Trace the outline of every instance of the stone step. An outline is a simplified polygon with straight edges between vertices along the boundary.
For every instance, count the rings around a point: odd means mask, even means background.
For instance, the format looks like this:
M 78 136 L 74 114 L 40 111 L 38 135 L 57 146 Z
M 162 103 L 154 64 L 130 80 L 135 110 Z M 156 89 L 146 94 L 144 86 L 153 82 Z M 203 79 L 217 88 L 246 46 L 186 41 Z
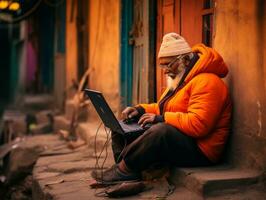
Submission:
M 54 119 L 54 131 L 55 133 L 61 129 L 66 130 L 68 130 L 66 131 L 70 130 L 71 121 L 67 119 L 66 118 L 64 115 L 58 115 L 60 116 L 55 116 Z
M 12 130 L 16 136 L 21 136 L 25 134 L 26 134 L 27 130 L 26 115 L 23 113 L 17 110 L 5 110 L 3 114 L 3 121 L 5 122 L 9 122 L 12 128 Z
M 90 123 L 79 123 L 77 127 L 76 133 L 85 141 L 88 142 L 90 141 L 94 134 L 94 131 L 96 131 L 89 126 L 91 126 Z
M 248 169 L 244 169 L 234 168 L 230 166 L 226 165 L 218 166 L 196 168 L 178 168 L 174 170 L 172 178 L 174 182 L 178 183 L 183 185 L 190 190 L 204 197 L 228 193 L 242 192 L 240 191 L 244 188 L 258 183 L 262 173 L 256 170 Z
M 51 116 L 52 118 L 54 114 L 53 111 L 49 110 L 45 110 L 41 111 L 37 113 L 36 113 L 35 117 L 36 115 L 37 124 L 42 124 L 51 122 Z
M 107 135 L 102 125 L 100 128 L 99 127 L 100 123 L 95 123 L 88 122 L 84 123 L 79 123 L 77 127 L 76 133 L 85 141 L 89 147 L 94 147 L 95 143 L 96 142 L 96 147 L 97 149 L 101 149 L 104 145 L 107 139 Z M 95 136 L 97 133 L 96 141 L 95 140 Z M 110 139 L 111 135 L 110 134 L 108 138 Z M 98 133 L 97 131 L 98 127 L 99 128 Z
M 70 99 L 71 100 L 66 100 L 65 107 L 65 117 L 69 120 L 71 120 L 75 109 L 75 104 L 74 100 Z
M 88 114 L 88 121 L 101 121 L 100 116 L 99 118 L 98 114 L 95 109 L 91 102 L 90 103 L 87 109 L 89 110 L 87 110 Z
M 51 133 L 53 132 L 53 128 L 52 124 L 48 122 L 48 123 L 37 124 L 37 125 L 32 128 L 31 129 L 32 134 L 34 135 Z
M 52 95 L 48 94 L 39 94 L 35 95 L 26 95 L 24 98 L 23 103 L 21 107 L 22 110 L 28 112 L 37 112 L 37 111 L 53 109 L 54 107 L 54 98 Z
M 69 99 L 71 100 L 67 100 L 65 104 L 65 115 L 67 119 L 71 121 L 73 117 L 73 115 L 75 111 L 76 108 L 77 110 L 78 119 L 79 122 L 83 122 L 87 121 L 87 120 L 89 116 L 90 104 L 83 107 L 80 107 L 77 109 L 77 104 L 73 99 Z

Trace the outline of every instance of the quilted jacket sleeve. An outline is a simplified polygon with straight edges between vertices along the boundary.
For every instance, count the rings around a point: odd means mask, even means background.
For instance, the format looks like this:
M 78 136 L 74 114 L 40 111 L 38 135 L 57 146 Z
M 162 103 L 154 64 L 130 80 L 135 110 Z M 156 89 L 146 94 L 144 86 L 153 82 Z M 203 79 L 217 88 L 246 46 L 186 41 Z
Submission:
M 140 104 L 138 105 L 144 108 L 146 113 L 152 113 L 157 114 L 158 106 L 158 104 L 156 103 L 153 103 L 149 104 Z
M 188 104 L 187 112 L 165 112 L 164 116 L 165 122 L 170 124 L 176 127 L 181 131 L 190 136 L 196 138 L 204 137 L 214 128 L 217 121 L 224 106 L 225 99 L 228 94 L 227 89 L 222 81 L 218 77 L 214 75 L 208 76 L 201 76 L 195 77 L 195 80 L 192 80 L 191 86 L 189 89 L 190 96 Z

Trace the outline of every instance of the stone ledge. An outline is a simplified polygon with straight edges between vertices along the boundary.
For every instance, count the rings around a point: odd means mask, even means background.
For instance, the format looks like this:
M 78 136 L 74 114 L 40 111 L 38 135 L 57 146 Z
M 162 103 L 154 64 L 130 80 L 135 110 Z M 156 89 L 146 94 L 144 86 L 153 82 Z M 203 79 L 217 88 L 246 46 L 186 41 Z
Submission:
M 45 110 L 41 111 L 37 113 L 36 113 L 35 117 L 36 115 L 37 124 L 43 124 L 48 123 L 50 122 L 49 115 L 53 116 L 54 115 L 52 110 Z
M 23 106 L 20 108 L 23 110 L 35 112 L 42 110 L 53 109 L 54 107 L 54 98 L 52 95 L 48 94 L 41 94 L 37 95 L 27 95 L 25 96 L 23 102 Z
M 75 104 L 74 100 L 70 99 L 71 100 L 67 100 L 65 104 L 65 115 L 66 119 L 71 120 L 72 120 L 72 119 L 74 112 L 75 108 Z
M 258 183 L 261 176 L 261 172 L 255 170 L 247 169 L 232 168 L 232 167 L 224 165 L 225 166 L 217 166 L 198 168 L 177 168 L 173 173 L 173 177 L 172 177 L 174 181 L 180 183 L 186 187 L 190 190 L 199 194 L 205 197 L 210 196 L 222 194 L 229 193 L 241 192 L 245 187 L 253 185 Z
M 70 128 L 71 123 L 70 120 L 66 119 L 65 116 L 61 115 L 62 116 L 55 116 L 54 119 L 54 131 L 56 132 L 60 130 L 61 129 L 65 130 L 69 130 Z
M 99 127 L 99 124 L 101 123 L 91 122 L 87 122 L 85 123 L 79 123 L 76 130 L 77 133 L 89 146 L 93 147 L 95 142 L 95 138 L 96 132 Z M 99 148 L 101 148 L 105 142 L 107 138 L 106 132 L 105 132 L 102 124 L 101 127 L 98 132 L 97 135 L 96 141 Z
M 71 121 L 73 117 L 74 113 L 76 115 L 78 123 L 79 122 L 86 122 L 88 120 L 89 116 L 89 115 L 93 114 L 92 111 L 92 106 L 90 101 L 89 104 L 85 105 L 81 107 L 79 107 L 78 102 L 73 99 L 68 99 L 65 104 L 65 115 L 66 119 Z

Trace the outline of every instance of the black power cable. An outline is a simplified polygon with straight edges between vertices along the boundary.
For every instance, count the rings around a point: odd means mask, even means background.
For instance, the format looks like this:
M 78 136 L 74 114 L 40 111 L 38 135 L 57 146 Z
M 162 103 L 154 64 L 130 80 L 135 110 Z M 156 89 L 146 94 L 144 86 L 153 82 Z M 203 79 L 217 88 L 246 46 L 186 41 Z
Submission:
M 103 174 L 104 165 L 107 159 L 108 155 L 108 146 L 110 142 L 116 135 L 112 136 L 111 133 L 111 130 L 107 130 L 107 129 L 104 125 L 104 129 L 106 134 L 106 140 L 101 150 L 99 155 L 97 157 L 97 141 L 96 143 L 98 133 L 100 128 L 102 124 L 103 123 L 101 123 L 97 130 L 95 135 L 94 148 L 95 158 L 96 160 L 94 169 L 97 171 L 98 170 L 100 170 L 101 174 L 101 177 L 100 177 L 102 180 Z M 100 158 L 104 150 L 105 150 L 105 157 L 100 167 L 99 160 Z M 125 139 L 125 143 L 122 151 L 118 157 L 118 160 L 120 160 L 121 156 L 123 153 L 127 144 L 126 140 Z M 97 172 L 96 175 L 98 174 Z M 111 138 L 110 136 L 111 135 Z

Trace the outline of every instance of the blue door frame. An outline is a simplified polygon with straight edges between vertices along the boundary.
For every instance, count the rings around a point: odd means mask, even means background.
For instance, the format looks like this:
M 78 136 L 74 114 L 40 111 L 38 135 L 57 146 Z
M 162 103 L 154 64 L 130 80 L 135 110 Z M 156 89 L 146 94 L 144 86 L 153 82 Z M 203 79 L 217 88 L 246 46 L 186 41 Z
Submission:
M 40 78 L 41 84 L 43 88 L 41 88 L 42 92 L 52 92 L 53 90 L 54 78 L 54 57 L 55 25 L 55 10 L 45 4 L 39 7 L 38 14 L 39 29 L 38 37 L 39 35 L 39 54 Z
M 133 20 L 133 0 L 122 0 L 121 3 L 122 10 L 121 17 L 121 47 L 120 68 L 120 85 L 121 101 L 121 105 L 123 106 L 127 106 L 131 105 L 132 101 L 132 88 L 133 66 L 133 46 L 129 44 L 129 32 L 132 26 Z
M 122 10 L 121 11 L 121 46 L 120 69 L 120 92 L 122 100 L 121 101 L 121 106 L 128 106 L 132 104 L 132 92 L 133 82 L 132 84 L 133 76 L 133 45 L 128 44 L 130 38 L 129 33 L 132 27 L 133 21 L 133 10 L 134 6 L 133 4 L 133 0 L 121 0 L 121 6 Z M 150 82 L 149 85 L 151 89 L 154 88 L 154 91 L 149 91 L 149 99 L 155 100 L 156 94 L 156 89 L 155 85 L 156 81 L 155 71 L 156 41 L 156 1 L 150 0 L 149 1 L 149 35 L 148 37 L 150 41 L 149 44 L 149 66 L 155 70 L 149 70 L 152 72 L 149 75 Z

